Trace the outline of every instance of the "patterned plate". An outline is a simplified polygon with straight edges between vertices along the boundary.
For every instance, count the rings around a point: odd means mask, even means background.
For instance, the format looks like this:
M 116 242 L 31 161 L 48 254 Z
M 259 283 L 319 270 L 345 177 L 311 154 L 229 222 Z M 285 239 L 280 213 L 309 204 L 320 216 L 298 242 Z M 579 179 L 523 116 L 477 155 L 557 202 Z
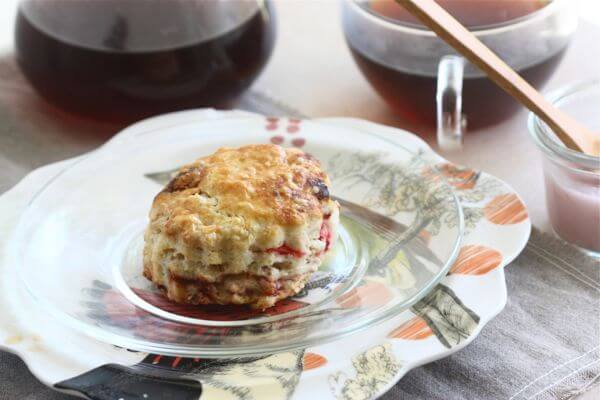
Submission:
M 522 250 L 528 238 L 530 225 L 526 210 L 518 196 L 504 183 L 486 174 L 452 165 L 433 153 L 421 140 L 408 133 L 359 120 L 343 119 L 322 119 L 311 122 L 338 129 L 343 128 L 379 136 L 435 161 L 436 167 L 455 190 L 464 211 L 466 233 L 458 257 L 443 282 L 407 311 L 374 327 L 329 343 L 277 354 L 225 359 L 214 359 L 170 357 L 132 351 L 98 342 L 62 325 L 37 306 L 19 284 L 5 241 L 0 248 L 0 269 L 1 279 L 0 304 L 6 311 L 0 317 L 0 344 L 21 356 L 41 381 L 58 389 L 81 393 L 95 399 L 166 398 L 198 399 L 258 399 L 315 398 L 365 399 L 379 396 L 412 368 L 445 356 L 469 343 L 489 320 L 501 311 L 507 299 L 502 268 Z M 261 122 L 262 130 L 252 139 L 309 148 L 303 133 L 304 121 L 280 118 L 265 118 L 255 114 L 202 110 L 178 113 L 141 122 L 120 133 L 105 146 L 113 146 L 143 133 L 183 123 L 203 121 L 210 124 L 221 119 L 245 117 Z M 78 160 L 74 159 L 51 165 L 33 172 L 12 190 L 0 197 L 1 208 L 13 212 L 0 216 L 0 231 L 4 237 L 14 234 L 14 226 L 33 195 L 52 178 Z M 88 291 L 91 298 L 97 296 L 98 311 L 119 316 L 121 310 L 110 301 L 110 289 L 102 282 L 96 282 Z M 362 291 L 374 289 L 360 286 L 354 290 Z M 423 233 L 423 241 L 432 239 Z

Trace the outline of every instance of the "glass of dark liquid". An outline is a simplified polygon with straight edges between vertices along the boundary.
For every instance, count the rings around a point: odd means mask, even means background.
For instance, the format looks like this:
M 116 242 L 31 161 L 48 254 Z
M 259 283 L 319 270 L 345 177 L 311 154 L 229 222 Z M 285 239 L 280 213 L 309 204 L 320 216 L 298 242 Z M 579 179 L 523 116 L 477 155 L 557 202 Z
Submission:
M 343 26 L 346 39 L 357 65 L 374 88 L 411 128 L 420 129 L 437 126 L 439 144 L 447 146 L 460 143 L 465 126 L 472 130 L 495 124 L 509 117 L 519 109 L 519 104 L 490 80 L 476 67 L 458 56 L 456 52 L 393 0 L 351 0 L 343 2 Z M 437 0 L 446 10 L 471 30 L 481 40 L 528 81 L 538 88 L 549 79 L 561 59 L 577 25 L 576 9 L 570 0 Z
M 224 107 L 249 87 L 264 66 L 272 51 L 275 31 L 272 9 L 268 1 L 236 0 L 23 0 L 20 4 L 16 26 L 16 51 L 18 64 L 28 79 L 41 95 L 50 102 L 66 110 L 104 120 L 130 121 L 159 113 L 202 106 Z

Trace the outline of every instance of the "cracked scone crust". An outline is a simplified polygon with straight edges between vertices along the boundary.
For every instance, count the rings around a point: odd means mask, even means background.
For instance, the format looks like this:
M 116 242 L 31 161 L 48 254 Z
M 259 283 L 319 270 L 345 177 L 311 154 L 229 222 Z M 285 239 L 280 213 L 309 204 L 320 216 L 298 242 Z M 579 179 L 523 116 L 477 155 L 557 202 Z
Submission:
M 316 159 L 298 149 L 284 149 L 275 145 L 249 145 L 237 149 L 225 148 L 181 168 L 177 174 L 155 198 L 150 213 L 150 222 L 145 234 L 144 261 L 144 275 L 160 287 L 171 300 L 182 303 L 197 304 L 248 304 L 256 308 L 269 308 L 278 300 L 294 295 L 302 289 L 334 242 L 339 218 L 339 205 L 329 197 L 329 180 Z

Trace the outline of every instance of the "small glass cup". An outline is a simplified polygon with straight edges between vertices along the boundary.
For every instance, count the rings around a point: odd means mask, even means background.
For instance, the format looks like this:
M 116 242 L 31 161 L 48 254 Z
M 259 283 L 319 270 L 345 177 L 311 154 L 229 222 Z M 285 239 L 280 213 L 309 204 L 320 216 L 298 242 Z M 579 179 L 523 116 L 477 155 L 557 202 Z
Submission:
M 551 224 L 555 232 L 565 240 L 589 252 L 596 257 L 600 257 L 600 157 L 593 156 L 570 150 L 563 145 L 548 126 L 536 116 L 530 112 L 528 124 L 530 132 L 535 142 L 542 152 L 547 206 Z M 574 84 L 559 90 L 550 95 L 551 101 L 593 131 L 600 132 L 600 79 Z

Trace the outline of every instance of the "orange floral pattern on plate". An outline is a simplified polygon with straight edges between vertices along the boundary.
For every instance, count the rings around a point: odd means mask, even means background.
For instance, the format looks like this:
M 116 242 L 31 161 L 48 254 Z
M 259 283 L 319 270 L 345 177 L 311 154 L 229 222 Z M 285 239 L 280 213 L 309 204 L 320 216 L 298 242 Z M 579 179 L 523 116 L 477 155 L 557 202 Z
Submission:
M 525 206 L 516 194 L 512 193 L 495 196 L 484 208 L 484 216 L 492 223 L 500 225 L 507 225 L 519 223 L 527 219 L 528 214 Z
M 187 317 L 198 319 L 221 321 L 231 321 L 283 314 L 306 306 L 307 303 L 291 299 L 284 299 L 276 303 L 273 307 L 263 310 L 253 309 L 244 305 L 200 305 L 180 304 L 172 302 L 162 295 L 152 291 L 133 288 L 133 291 L 143 300 L 156 307 L 168 312 Z M 116 295 L 115 298 L 120 298 Z
M 376 282 L 371 281 L 361 286 L 356 287 L 339 297 L 336 301 L 337 304 L 344 308 L 352 308 L 362 306 L 372 306 L 383 305 L 387 303 L 392 299 L 392 295 L 386 285 Z
M 435 165 L 435 172 L 429 168 L 424 171 L 424 176 L 435 179 L 435 173 L 440 174 L 445 177 L 450 185 L 459 190 L 466 190 L 474 188 L 479 178 L 479 172 L 469 168 L 459 166 L 449 163 L 444 163 Z
M 323 356 L 316 353 L 308 352 L 304 354 L 303 361 L 303 371 L 306 371 L 322 367 L 324 365 L 327 363 L 327 359 Z
M 417 235 L 423 240 L 425 244 L 429 244 L 431 240 L 431 233 L 425 229 L 422 229 Z
M 480 245 L 468 245 L 461 248 L 460 252 L 457 259 L 449 272 L 455 274 L 480 275 L 487 273 L 499 266 L 502 261 L 502 255 L 499 251 Z
M 398 327 L 389 333 L 387 337 L 392 338 L 410 340 L 420 340 L 425 339 L 433 335 L 433 332 L 422 317 L 418 316 L 415 316 Z

